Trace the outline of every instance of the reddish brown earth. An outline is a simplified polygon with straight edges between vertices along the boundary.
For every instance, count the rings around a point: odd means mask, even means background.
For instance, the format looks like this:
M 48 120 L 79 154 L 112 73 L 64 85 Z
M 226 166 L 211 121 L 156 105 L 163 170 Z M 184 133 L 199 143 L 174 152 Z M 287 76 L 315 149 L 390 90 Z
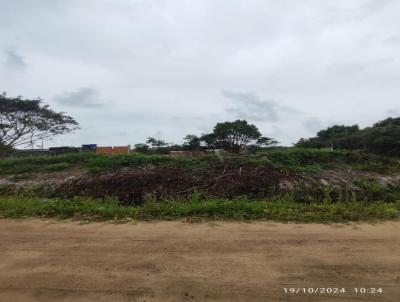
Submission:
M 174 222 L 144 222 L 128 224 L 57 222 L 50 220 L 13 220 L 1 219 L 0 224 L 0 301 L 208 301 L 396 301 L 400 301 L 400 222 L 391 222 L 376 224 L 323 225 L 317 224 L 284 224 L 268 222 L 239 223 L 233 222 L 212 222 L 196 223 Z M 284 287 L 305 288 L 346 288 L 347 294 L 284 294 Z M 383 294 L 354 294 L 353 287 L 382 288 Z

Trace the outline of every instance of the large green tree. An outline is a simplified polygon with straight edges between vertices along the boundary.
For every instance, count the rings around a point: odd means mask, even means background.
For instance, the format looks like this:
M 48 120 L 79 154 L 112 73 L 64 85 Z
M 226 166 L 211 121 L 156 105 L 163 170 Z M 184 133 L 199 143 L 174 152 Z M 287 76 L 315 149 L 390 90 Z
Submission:
M 72 131 L 78 129 L 78 124 L 76 120 L 62 112 L 56 112 L 50 109 L 49 105 L 45 105 L 41 99 L 33 99 L 35 100 L 23 99 L 21 97 L 11 98 L 4 93 L 0 95 L 0 140 L 4 146 L 11 147 L 15 147 L 34 144 L 38 141 L 50 138 L 54 136 L 64 134 Z
M 185 141 L 183 145 L 182 146 L 183 150 L 194 151 L 201 150 L 201 138 L 196 135 L 191 134 L 187 134 L 183 139 Z
M 220 147 L 236 152 L 240 151 L 241 148 L 251 145 L 253 145 L 259 142 L 264 144 L 268 139 L 264 137 L 261 141 L 257 141 L 262 137 L 258 128 L 254 125 L 249 123 L 245 120 L 237 120 L 233 122 L 229 122 L 217 123 L 212 134 L 205 137 L 209 139 L 213 138 L 216 147 Z

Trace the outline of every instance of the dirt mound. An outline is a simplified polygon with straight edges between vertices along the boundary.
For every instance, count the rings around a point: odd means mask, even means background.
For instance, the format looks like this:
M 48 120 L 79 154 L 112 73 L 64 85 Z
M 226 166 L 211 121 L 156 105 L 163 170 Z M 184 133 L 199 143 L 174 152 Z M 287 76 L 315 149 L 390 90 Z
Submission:
M 142 169 L 132 169 L 102 174 L 95 176 L 82 176 L 61 184 L 57 189 L 58 194 L 68 197 L 83 195 L 99 198 L 113 196 L 126 203 L 139 204 L 143 203 L 146 198 L 161 200 L 168 198 L 185 198 L 196 191 L 204 197 L 210 198 L 214 197 L 231 198 L 243 195 L 260 198 L 270 197 L 278 192 L 281 182 L 293 178 L 293 174 L 271 167 L 230 167 L 222 164 L 211 169 L 203 169 L 192 171 L 175 167 L 157 167 Z

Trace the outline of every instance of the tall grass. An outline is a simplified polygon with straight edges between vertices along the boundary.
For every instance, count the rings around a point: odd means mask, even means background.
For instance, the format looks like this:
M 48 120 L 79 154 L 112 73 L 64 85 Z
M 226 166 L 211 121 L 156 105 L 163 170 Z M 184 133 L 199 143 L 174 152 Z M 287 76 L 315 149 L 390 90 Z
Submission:
M 310 222 L 335 222 L 358 221 L 369 221 L 393 219 L 397 219 L 400 208 L 400 202 L 377 202 L 373 203 L 361 202 L 347 202 L 333 203 L 329 202 L 319 203 L 296 203 L 289 200 L 263 201 L 250 201 L 246 199 L 229 200 L 223 199 L 197 200 L 196 198 L 186 201 L 173 200 L 165 202 L 148 202 L 141 206 L 125 206 L 112 199 L 98 200 L 87 198 L 77 198 L 68 200 L 62 199 L 46 199 L 34 197 L 26 197 L 10 196 L 8 197 L 0 197 L 0 217 L 16 218 L 25 217 L 51 217 L 64 219 L 69 218 L 95 220 L 153 219 L 177 219 L 185 217 L 195 217 L 207 219 L 221 219 L 240 220 L 259 219 L 281 221 Z
M 116 169 L 126 167 L 166 166 L 174 166 L 191 168 L 202 167 L 208 164 L 217 163 L 218 160 L 216 156 L 192 157 L 181 157 L 175 158 L 164 155 L 146 155 L 138 153 L 119 155 L 104 155 L 92 153 L 75 153 L 56 156 L 35 156 L 19 158 L 4 159 L 0 160 L 0 174 L 10 174 L 29 173 L 62 170 L 66 170 L 75 167 L 81 167 L 93 172 Z

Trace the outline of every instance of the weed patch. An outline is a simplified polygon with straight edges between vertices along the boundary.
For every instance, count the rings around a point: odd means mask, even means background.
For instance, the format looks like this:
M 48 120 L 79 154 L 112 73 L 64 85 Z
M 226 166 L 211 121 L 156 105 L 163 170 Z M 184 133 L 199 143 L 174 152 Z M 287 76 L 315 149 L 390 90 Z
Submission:
M 94 173 L 120 169 L 127 167 L 133 168 L 156 167 L 171 167 L 183 169 L 190 171 L 206 170 L 220 164 L 220 159 L 212 155 L 200 157 L 172 157 L 165 155 L 148 155 L 137 153 L 110 156 L 92 153 L 75 153 L 56 156 L 41 156 L 4 159 L 0 160 L 0 175 L 38 172 L 67 170 L 77 166 L 84 168 Z M 349 151 L 341 150 L 329 151 L 317 149 L 287 148 L 279 148 L 262 151 L 254 155 L 227 156 L 223 161 L 231 166 L 240 167 L 244 166 L 263 167 L 272 166 L 281 169 L 297 172 L 314 173 L 324 169 L 331 169 L 345 166 L 353 169 L 381 173 L 387 173 L 400 172 L 400 164 L 399 159 L 355 151 Z
M 139 206 L 126 206 L 113 199 L 109 198 L 102 200 L 87 198 L 59 199 L 47 199 L 32 197 L 9 196 L 0 198 L 0 216 L 9 218 L 32 217 L 51 217 L 63 219 L 69 218 L 78 219 L 101 220 L 148 219 L 178 219 L 188 217 L 198 217 L 206 219 L 223 219 L 238 220 L 263 219 L 279 221 L 312 222 L 333 222 L 385 220 L 398 218 L 400 203 L 377 202 L 371 203 L 366 202 L 316 203 L 296 203 L 289 200 L 261 201 L 250 201 L 244 198 L 233 200 L 222 199 L 194 200 L 171 200 L 164 202 L 149 202 Z

